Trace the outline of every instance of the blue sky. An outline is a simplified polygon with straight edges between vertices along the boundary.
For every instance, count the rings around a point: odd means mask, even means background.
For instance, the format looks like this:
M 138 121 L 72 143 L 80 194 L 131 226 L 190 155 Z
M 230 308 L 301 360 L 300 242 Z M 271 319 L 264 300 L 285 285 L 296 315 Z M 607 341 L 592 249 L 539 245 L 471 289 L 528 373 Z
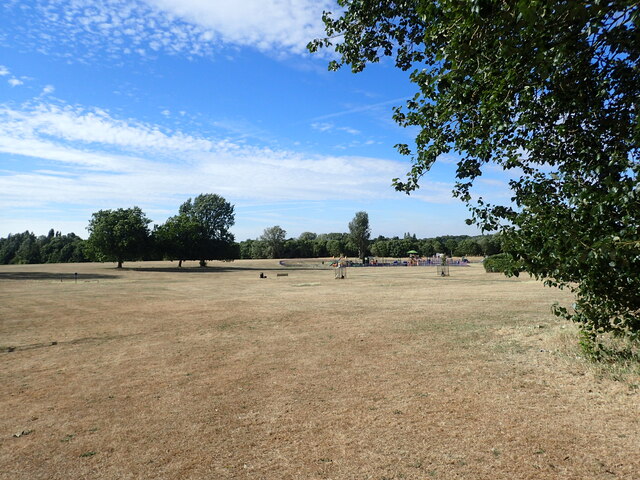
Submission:
M 392 120 L 392 110 L 415 92 L 408 76 L 385 61 L 354 76 L 347 70 L 327 72 L 328 52 L 312 56 L 305 52 L 306 42 L 322 34 L 321 12 L 338 8 L 329 0 L 101 0 L 5 0 L 0 7 L 0 236 L 29 230 L 42 235 L 52 228 L 86 237 L 89 217 L 97 210 L 139 206 L 155 224 L 163 223 L 184 201 L 201 193 L 219 193 L 235 206 L 236 223 L 232 230 L 238 240 L 258 237 L 267 226 L 280 225 L 292 238 L 307 230 L 319 233 L 346 231 L 356 211 L 367 210 L 374 236 L 414 233 L 421 237 L 449 234 L 478 234 L 476 228 L 465 226 L 466 206 L 451 198 L 456 157 L 444 157 L 422 181 L 422 188 L 410 196 L 393 191 L 390 179 L 403 176 L 411 165 L 392 148 L 398 142 L 410 142 L 415 132 L 398 127 Z M 492 171 L 478 183 L 478 193 L 493 198 L 507 197 L 506 178 Z

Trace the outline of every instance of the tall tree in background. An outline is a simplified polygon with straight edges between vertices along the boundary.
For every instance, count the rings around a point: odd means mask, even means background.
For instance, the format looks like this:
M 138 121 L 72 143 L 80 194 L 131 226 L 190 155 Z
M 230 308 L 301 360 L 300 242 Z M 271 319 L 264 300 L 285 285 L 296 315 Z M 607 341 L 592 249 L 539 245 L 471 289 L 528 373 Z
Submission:
M 202 241 L 202 229 L 199 223 L 186 215 L 179 215 L 168 218 L 165 223 L 155 228 L 153 234 L 156 245 L 165 257 L 172 260 L 178 259 L 178 267 L 182 267 L 182 262 L 186 260 L 195 259 L 199 259 L 199 246 Z
M 183 259 L 198 259 L 201 266 L 206 266 L 206 260 L 221 259 L 227 259 L 231 252 L 231 245 L 234 241 L 234 236 L 228 231 L 235 223 L 234 207 L 222 197 L 216 194 L 200 194 L 193 201 L 189 199 L 179 207 L 179 216 L 185 217 L 179 223 L 189 230 L 182 232 L 190 238 L 194 234 L 190 230 L 193 224 L 198 224 L 197 240 L 193 246 L 190 242 L 188 247 L 190 258 Z
M 495 0 L 419 0 L 411 1 L 339 0 L 343 13 L 337 17 L 324 13 L 327 37 L 309 43 L 310 51 L 331 46 L 335 39 L 340 60 L 329 63 L 330 70 L 348 64 L 355 73 L 384 56 L 393 56 L 397 67 L 410 73 L 417 92 L 402 108 L 396 108 L 394 119 L 402 126 L 419 128 L 414 145 L 397 144 L 398 152 L 411 157 L 413 165 L 405 180 L 394 179 L 395 188 L 408 193 L 418 188 L 421 176 L 444 154 L 455 152 L 459 157 L 454 195 L 469 205 L 473 221 L 485 231 L 500 230 L 504 249 L 521 261 L 526 270 L 549 285 L 571 288 L 577 296 L 574 309 L 557 308 L 557 313 L 580 323 L 584 331 L 595 341 L 600 333 L 611 332 L 637 338 L 640 334 L 640 194 L 638 188 L 640 169 L 640 126 L 637 119 L 640 108 L 640 4 L 626 0 L 569 2 L 562 0 L 499 1 Z M 511 203 L 494 204 L 474 195 L 473 183 L 490 164 L 510 172 Z
M 259 240 L 262 242 L 265 247 L 268 258 L 280 258 L 286 237 L 286 231 L 279 226 L 274 226 L 265 229 Z
M 151 222 L 138 206 L 129 209 L 103 210 L 93 213 L 87 229 L 90 235 L 87 241 L 88 246 L 98 261 L 112 261 L 117 262 L 117 268 L 121 268 L 124 261 L 136 260 L 141 258 L 149 244 L 149 238 L 150 234 L 148 226 Z
M 362 261 L 367 254 L 367 253 L 371 230 L 369 224 L 368 213 L 361 211 L 356 213 L 349 225 L 349 230 L 351 239 L 358 251 L 358 256 Z

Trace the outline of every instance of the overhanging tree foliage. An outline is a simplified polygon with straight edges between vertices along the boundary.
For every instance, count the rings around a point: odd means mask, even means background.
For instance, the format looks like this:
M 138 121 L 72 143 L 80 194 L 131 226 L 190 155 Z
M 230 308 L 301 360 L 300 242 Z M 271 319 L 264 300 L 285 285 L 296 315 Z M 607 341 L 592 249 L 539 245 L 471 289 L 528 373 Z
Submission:
M 571 288 L 577 295 L 573 309 L 558 308 L 556 312 L 579 323 L 592 336 L 608 331 L 637 338 L 640 333 L 640 190 L 638 183 L 640 170 L 638 113 L 640 97 L 640 8 L 637 1 L 598 1 L 524 0 L 509 2 L 494 0 L 416 0 L 410 1 L 338 0 L 344 11 L 340 16 L 324 13 L 327 37 L 308 44 L 311 51 L 334 45 L 341 58 L 328 66 L 334 70 L 347 63 L 355 73 L 386 56 L 394 57 L 396 66 L 409 72 L 417 94 L 395 111 L 394 119 L 402 126 L 420 128 L 413 146 L 397 144 L 399 152 L 412 158 L 412 168 L 405 180 L 394 179 L 395 188 L 408 193 L 419 187 L 419 180 L 441 155 L 454 151 L 459 157 L 454 195 L 469 205 L 474 222 L 486 231 L 501 230 L 505 250 L 519 260 L 527 271 L 551 285 Z M 473 183 L 491 163 L 511 173 L 511 203 L 493 204 L 473 196 Z

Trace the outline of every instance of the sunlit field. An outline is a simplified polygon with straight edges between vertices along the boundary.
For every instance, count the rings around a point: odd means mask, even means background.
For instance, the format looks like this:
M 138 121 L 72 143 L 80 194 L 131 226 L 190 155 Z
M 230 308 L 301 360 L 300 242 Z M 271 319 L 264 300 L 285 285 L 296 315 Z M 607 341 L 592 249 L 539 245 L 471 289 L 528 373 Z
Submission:
M 547 288 L 527 276 L 516 279 L 485 273 L 480 264 L 451 268 L 449 277 L 437 277 L 435 267 L 348 268 L 347 279 L 335 279 L 332 269 L 318 261 L 294 262 L 288 268 L 273 260 L 212 262 L 205 270 L 188 261 L 182 270 L 170 262 L 126 263 L 121 271 L 108 264 L 0 266 L 0 432 L 0 478 L 15 479 L 127 478 L 210 479 L 640 479 L 640 378 L 613 379 L 580 358 L 575 328 L 551 315 L 552 302 L 571 303 L 569 293 Z

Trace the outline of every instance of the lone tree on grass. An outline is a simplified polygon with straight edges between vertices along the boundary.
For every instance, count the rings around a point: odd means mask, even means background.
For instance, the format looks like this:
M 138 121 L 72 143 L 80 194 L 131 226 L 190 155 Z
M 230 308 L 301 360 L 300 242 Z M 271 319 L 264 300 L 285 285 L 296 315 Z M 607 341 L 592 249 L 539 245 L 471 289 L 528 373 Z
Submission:
M 174 245 L 176 257 L 183 260 L 192 259 L 199 260 L 201 266 L 206 266 L 206 260 L 219 259 L 226 259 L 231 256 L 236 255 L 231 247 L 234 241 L 234 236 L 228 231 L 235 223 L 234 207 L 222 197 L 216 194 L 200 194 L 193 201 L 189 199 L 179 207 L 179 215 L 171 220 L 163 233 L 177 241 Z
M 361 211 L 356 213 L 353 219 L 349 224 L 349 230 L 351 239 L 358 251 L 358 256 L 363 262 L 365 255 L 366 257 L 371 231 L 367 212 Z
M 401 107 L 396 108 L 394 118 L 399 125 L 419 129 L 413 145 L 397 144 L 400 153 L 411 157 L 413 165 L 405 180 L 394 179 L 396 189 L 409 193 L 418 188 L 421 176 L 443 155 L 454 151 L 459 157 L 454 194 L 468 205 L 472 213 L 469 223 L 475 223 L 485 231 L 501 231 L 504 250 L 523 263 L 525 270 L 550 285 L 570 288 L 577 296 L 573 309 L 557 308 L 555 312 L 578 323 L 593 342 L 605 331 L 636 338 L 640 337 L 640 193 L 638 189 L 640 169 L 640 40 L 640 3 L 626 0 L 568 2 L 559 0 L 505 2 L 496 0 L 419 0 L 407 2 L 356 1 L 338 0 L 344 11 L 335 18 L 330 12 L 323 15 L 327 37 L 309 43 L 311 52 L 338 42 L 335 48 L 341 58 L 328 64 L 332 71 L 346 64 L 356 73 L 385 56 L 395 57 L 396 67 L 409 72 L 417 92 Z M 511 174 L 512 202 L 493 204 L 472 194 L 473 183 L 487 169 L 496 166 Z
M 121 268 L 124 261 L 136 260 L 141 258 L 149 243 L 149 230 L 148 225 L 151 221 L 145 215 L 139 207 L 134 207 L 129 209 L 101 210 L 93 214 L 88 226 L 89 236 L 87 243 L 90 250 L 99 261 L 112 261 L 117 262 L 117 268 Z

